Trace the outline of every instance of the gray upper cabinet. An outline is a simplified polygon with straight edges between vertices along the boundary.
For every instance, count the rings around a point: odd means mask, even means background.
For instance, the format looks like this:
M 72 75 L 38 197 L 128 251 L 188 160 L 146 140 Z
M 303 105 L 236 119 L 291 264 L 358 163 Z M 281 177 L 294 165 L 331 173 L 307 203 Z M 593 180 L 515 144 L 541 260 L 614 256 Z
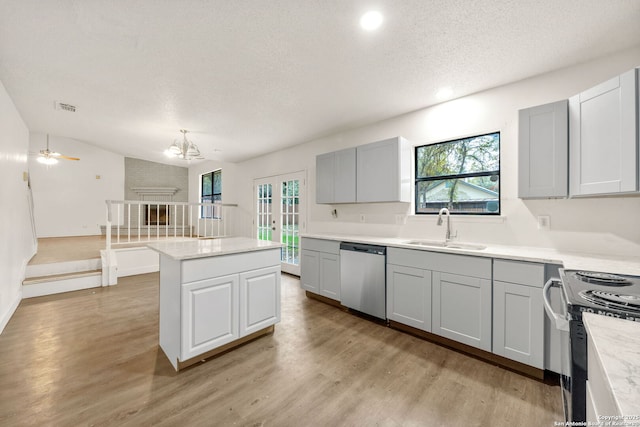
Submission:
M 352 203 L 356 202 L 356 148 L 350 148 L 342 150 L 323 154 L 316 156 L 316 203 L 321 204 L 346 203 Z
M 570 98 L 569 102 L 570 122 L 570 196 L 580 196 L 638 192 L 638 70 L 634 69 Z
M 407 140 L 401 137 L 396 137 L 368 144 L 357 147 L 357 180 L 357 202 L 410 202 L 410 146 Z
M 568 197 L 568 146 L 569 142 L 568 125 L 568 100 L 563 100 L 557 102 L 525 109 L 519 111 L 519 179 L 518 196 L 523 199 L 534 198 L 557 198 Z
M 411 148 L 409 142 L 400 136 L 389 139 L 316 156 L 316 204 L 328 204 L 366 202 L 410 202 L 411 186 L 411 173 L 410 166 Z

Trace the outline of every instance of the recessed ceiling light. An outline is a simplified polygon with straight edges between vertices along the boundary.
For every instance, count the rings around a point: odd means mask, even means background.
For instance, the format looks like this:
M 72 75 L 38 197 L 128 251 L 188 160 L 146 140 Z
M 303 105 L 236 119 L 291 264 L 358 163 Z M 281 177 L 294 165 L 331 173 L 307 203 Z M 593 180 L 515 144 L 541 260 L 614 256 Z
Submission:
M 440 100 L 445 100 L 450 99 L 453 95 L 453 91 L 451 87 L 443 87 L 436 93 L 436 97 Z
M 369 11 L 362 16 L 360 20 L 360 24 L 363 29 L 367 31 L 372 31 L 378 29 L 381 25 L 383 21 L 383 17 L 381 13 L 377 11 Z

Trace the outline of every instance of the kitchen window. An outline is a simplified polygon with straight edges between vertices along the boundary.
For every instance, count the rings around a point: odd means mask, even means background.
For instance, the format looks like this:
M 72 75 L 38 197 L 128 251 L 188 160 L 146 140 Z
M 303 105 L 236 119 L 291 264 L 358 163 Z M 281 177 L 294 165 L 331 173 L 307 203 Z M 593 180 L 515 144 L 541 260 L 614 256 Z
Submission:
M 451 214 L 500 215 L 500 132 L 486 134 L 415 147 L 415 214 L 437 214 L 441 208 L 448 208 Z
M 222 189 L 221 191 L 222 179 L 222 169 L 210 172 L 201 175 L 201 192 L 200 203 L 207 203 L 221 201 Z M 216 209 L 212 206 L 201 206 L 200 218 L 217 218 L 220 216 L 216 213 Z

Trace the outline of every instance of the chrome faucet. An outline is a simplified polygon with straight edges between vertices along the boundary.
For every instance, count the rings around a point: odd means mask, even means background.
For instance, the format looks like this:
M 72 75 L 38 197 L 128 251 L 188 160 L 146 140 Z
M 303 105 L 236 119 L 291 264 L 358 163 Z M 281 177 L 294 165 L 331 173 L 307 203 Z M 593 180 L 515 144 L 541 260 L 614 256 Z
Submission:
M 447 228 L 446 230 L 445 239 L 445 243 L 447 243 L 450 239 L 451 235 L 450 222 L 450 213 L 448 209 L 446 208 L 441 208 L 438 214 L 437 226 L 441 226 L 443 222 L 442 215 L 446 215 Z

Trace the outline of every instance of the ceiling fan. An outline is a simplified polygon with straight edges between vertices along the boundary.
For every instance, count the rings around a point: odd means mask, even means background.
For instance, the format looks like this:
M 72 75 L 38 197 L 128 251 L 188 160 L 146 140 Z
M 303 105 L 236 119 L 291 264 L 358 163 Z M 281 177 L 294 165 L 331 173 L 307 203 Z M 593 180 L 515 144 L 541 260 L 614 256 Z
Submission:
M 58 159 L 74 160 L 75 161 L 81 160 L 79 158 L 67 156 L 50 150 L 49 147 L 49 135 L 47 135 L 46 149 L 39 151 L 37 161 L 41 163 L 49 165 L 58 163 Z

